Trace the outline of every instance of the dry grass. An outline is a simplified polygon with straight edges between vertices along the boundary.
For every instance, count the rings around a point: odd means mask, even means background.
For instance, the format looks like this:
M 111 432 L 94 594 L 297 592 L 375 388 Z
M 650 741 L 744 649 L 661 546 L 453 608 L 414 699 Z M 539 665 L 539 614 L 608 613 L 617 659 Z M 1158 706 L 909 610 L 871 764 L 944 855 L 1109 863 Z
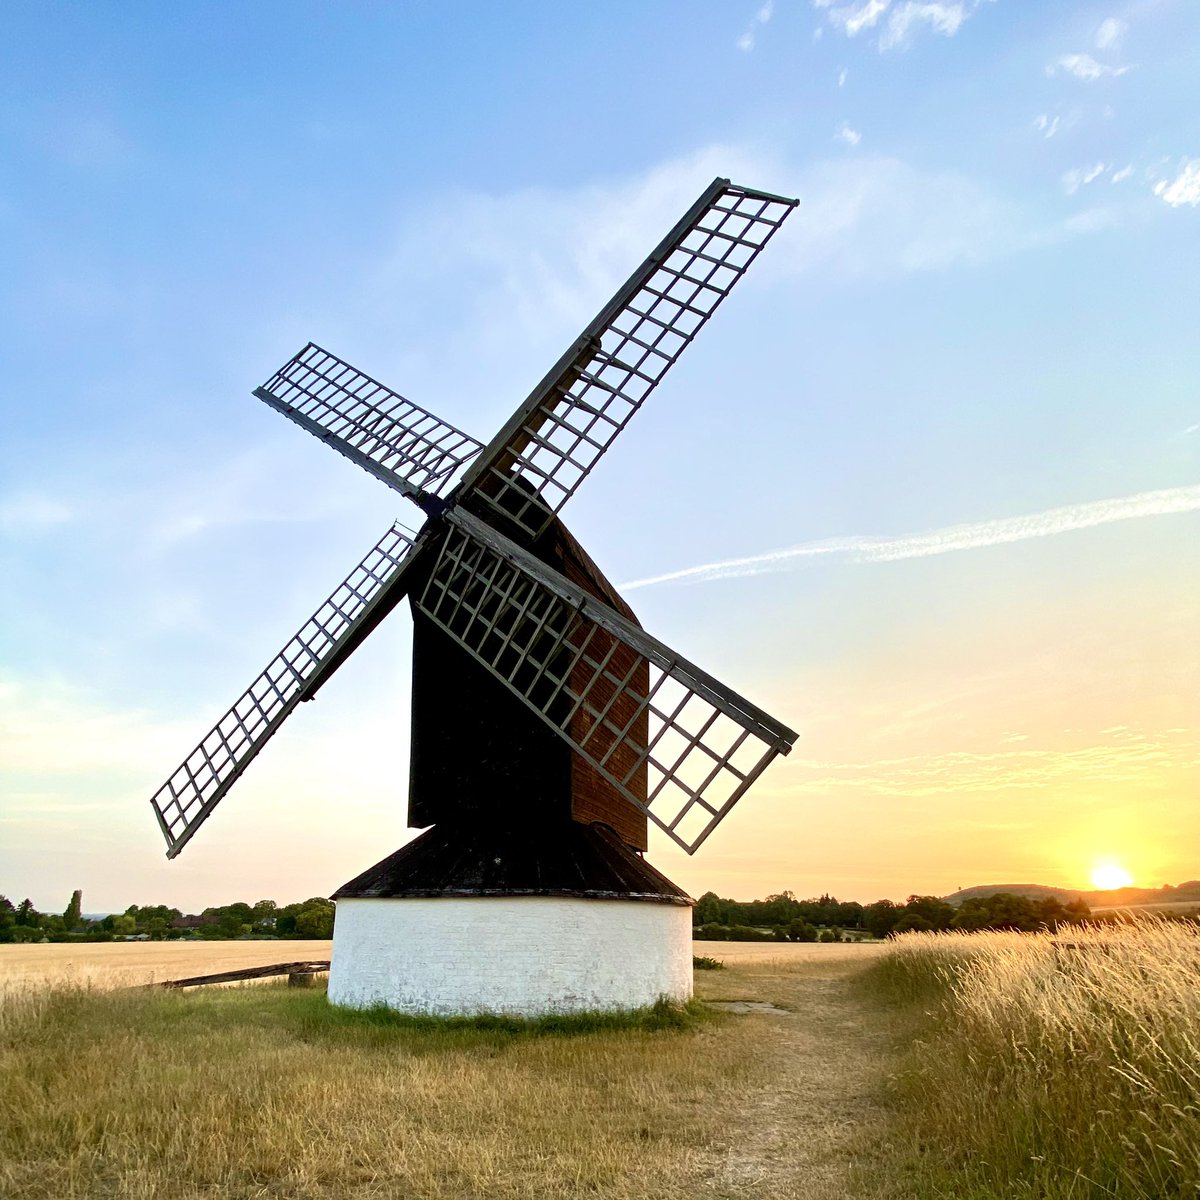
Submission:
M 874 1043 L 848 982 L 866 960 L 851 947 L 819 947 L 820 957 L 784 948 L 788 956 L 699 975 L 698 990 L 714 998 L 762 999 L 789 1008 L 788 1016 L 717 1017 L 678 1028 L 624 1028 L 571 1035 L 415 1026 L 374 1014 L 348 1014 L 329 1008 L 321 992 L 270 986 L 179 994 L 33 986 L 9 993 L 0 1007 L 0 1132 L 0 1195 L 36 1200 L 79 1198 L 421 1197 L 436 1200 L 598 1197 L 617 1199 L 764 1196 L 777 1200 L 844 1200 L 859 1131 L 879 1122 Z
M 905 935 L 871 972 L 874 985 L 933 1014 L 901 1077 L 898 1099 L 909 1133 L 915 1194 L 972 1197 L 1037 1197 L 1041 1200 L 1081 1200 L 1195 1197 L 1200 1189 L 1200 936 L 1176 923 L 1149 921 L 1113 929 L 1073 930 L 1062 935 Z
M 864 962 L 885 951 L 891 943 L 873 942 L 854 944 L 696 941 L 694 945 L 695 953 L 713 957 L 729 965 L 760 963 L 773 963 L 788 965 L 807 963 L 850 962 Z
M 32 945 L 0 944 L 0 998 L 8 991 L 21 991 L 31 985 L 52 984 L 105 989 L 302 959 L 329 960 L 331 952 L 330 941 L 182 941 L 36 944 Z

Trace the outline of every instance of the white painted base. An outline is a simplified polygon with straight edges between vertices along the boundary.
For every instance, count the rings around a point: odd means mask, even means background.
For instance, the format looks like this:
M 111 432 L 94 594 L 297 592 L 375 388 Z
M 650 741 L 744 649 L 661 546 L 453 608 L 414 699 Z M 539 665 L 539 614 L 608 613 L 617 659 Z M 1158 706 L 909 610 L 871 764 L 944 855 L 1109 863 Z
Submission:
M 337 901 L 328 997 L 333 1004 L 359 1008 L 382 1004 L 404 1012 L 447 1015 L 489 1012 L 530 1015 L 639 1008 L 664 997 L 685 1002 L 692 994 L 692 935 L 690 906 L 654 902 L 553 897 L 438 897 L 393 899 L 347 898 Z

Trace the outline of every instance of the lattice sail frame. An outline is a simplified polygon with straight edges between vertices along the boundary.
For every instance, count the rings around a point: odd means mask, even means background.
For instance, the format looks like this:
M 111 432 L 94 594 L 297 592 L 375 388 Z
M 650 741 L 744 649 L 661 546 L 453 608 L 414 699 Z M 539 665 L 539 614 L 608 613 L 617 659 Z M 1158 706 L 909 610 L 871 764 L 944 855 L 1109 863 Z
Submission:
M 320 668 L 367 621 L 382 602 L 392 600 L 404 574 L 404 563 L 413 543 L 394 525 L 275 657 L 151 799 L 168 846 L 168 858 L 174 858 L 261 749 L 302 699 Z
M 796 734 L 473 516 L 460 509 L 447 514 L 449 524 L 436 565 L 415 602 L 423 612 L 517 696 L 611 784 L 689 854 L 696 850 L 772 760 L 790 750 Z M 634 684 L 648 666 L 650 684 L 643 695 Z M 637 740 L 636 730 L 646 728 L 649 721 L 645 745 Z
M 429 496 L 442 496 L 460 467 L 479 453 L 483 444 L 311 342 L 253 394 L 404 495 L 427 508 Z
M 731 185 L 728 180 L 717 179 L 577 339 L 464 476 L 464 487 L 473 485 L 494 509 L 513 519 L 533 538 L 540 535 L 683 352 L 790 213 L 797 201 Z
M 476 496 L 531 537 L 540 536 L 797 203 L 717 179 L 571 346 L 487 447 L 311 342 L 253 394 L 424 509 L 430 518 L 414 545 L 394 527 L 267 667 L 152 799 L 173 859 L 297 704 L 313 695 L 406 592 L 405 578 L 450 524 L 442 549 L 455 537 L 493 557 L 469 559 L 444 552 L 425 594 L 428 613 L 676 842 L 692 853 L 777 753 L 786 755 L 796 735 L 456 505 L 467 495 Z M 525 671 L 501 669 L 520 636 L 543 657 Z M 440 620 L 436 611 L 453 600 L 454 612 Z M 640 671 L 649 687 L 630 686 Z M 464 619 L 462 637 L 449 626 Z

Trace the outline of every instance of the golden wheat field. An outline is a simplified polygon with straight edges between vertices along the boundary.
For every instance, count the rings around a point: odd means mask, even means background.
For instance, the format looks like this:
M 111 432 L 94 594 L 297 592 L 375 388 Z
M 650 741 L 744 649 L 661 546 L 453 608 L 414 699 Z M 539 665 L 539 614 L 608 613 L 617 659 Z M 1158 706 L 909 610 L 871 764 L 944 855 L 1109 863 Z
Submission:
M 899 938 L 873 974 L 876 987 L 916 1011 L 913 1045 L 900 1072 L 896 1100 L 910 1144 L 924 1148 L 918 1164 L 933 1196 L 952 1183 L 967 1195 L 1037 1197 L 1047 1200 L 1154 1200 L 1200 1196 L 1200 933 L 1194 925 L 1150 918 L 1122 927 L 1071 928 L 1056 934 L 910 934 Z
M 262 941 L 184 941 L 0 945 L 0 993 L 34 984 L 73 984 L 101 988 L 129 986 L 289 961 L 330 959 L 330 941 Z
M 285 941 L 131 942 L 16 945 L 0 945 L 0 991 L 35 983 L 72 983 L 103 988 L 135 985 L 288 961 L 331 959 L 331 941 Z M 885 946 L 884 942 L 858 946 L 809 943 L 762 943 L 695 942 L 695 953 L 733 964 L 772 961 L 789 963 L 872 956 Z

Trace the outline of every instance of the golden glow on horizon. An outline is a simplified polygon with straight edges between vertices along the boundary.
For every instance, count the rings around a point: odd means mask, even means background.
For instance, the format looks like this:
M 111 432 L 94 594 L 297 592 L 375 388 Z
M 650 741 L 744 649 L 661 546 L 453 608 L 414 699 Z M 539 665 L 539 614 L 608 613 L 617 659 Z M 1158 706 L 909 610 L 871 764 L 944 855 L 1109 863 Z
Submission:
M 1123 867 L 1110 861 L 1096 865 L 1091 872 L 1091 880 L 1094 888 L 1098 890 L 1111 890 L 1129 886 L 1134 882 L 1133 876 Z

